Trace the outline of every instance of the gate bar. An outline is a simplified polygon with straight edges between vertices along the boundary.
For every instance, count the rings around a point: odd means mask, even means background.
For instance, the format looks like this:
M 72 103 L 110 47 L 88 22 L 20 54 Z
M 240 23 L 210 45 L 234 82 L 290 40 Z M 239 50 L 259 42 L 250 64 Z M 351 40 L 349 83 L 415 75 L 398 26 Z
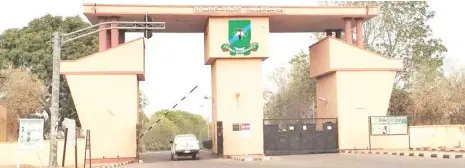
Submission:
M 152 129 L 153 127 L 154 126 L 160 122 L 162 118 L 163 118 L 171 111 L 168 111 L 160 117 L 154 124 L 150 127 L 140 136 L 139 135 L 139 139 L 143 137 L 146 133 Z M 194 88 L 190 90 L 190 92 L 185 95 L 181 100 L 172 107 L 172 109 L 175 109 L 178 105 L 180 103 L 185 100 L 187 96 L 191 94 L 192 92 L 198 88 L 198 86 L 195 86 Z

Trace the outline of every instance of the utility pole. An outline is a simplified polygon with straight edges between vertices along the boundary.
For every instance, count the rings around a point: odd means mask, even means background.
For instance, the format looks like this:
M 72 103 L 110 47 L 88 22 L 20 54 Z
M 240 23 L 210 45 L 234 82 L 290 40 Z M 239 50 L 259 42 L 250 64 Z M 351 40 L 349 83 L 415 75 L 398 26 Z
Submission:
M 57 158 L 57 127 L 59 111 L 60 80 L 60 69 L 61 51 L 62 45 L 66 43 L 101 31 L 105 31 L 113 29 L 112 25 L 116 24 L 116 28 L 125 30 L 129 32 L 144 32 L 144 37 L 148 38 L 152 37 L 152 30 L 156 30 L 165 29 L 165 22 L 153 22 L 151 17 L 147 15 L 144 16 L 144 21 L 142 22 L 134 21 L 136 22 L 107 22 L 101 23 L 94 25 L 66 34 L 62 34 L 58 32 L 54 32 L 52 35 L 53 45 L 53 57 L 52 86 L 51 105 L 50 112 L 51 110 L 50 123 L 50 147 L 49 162 L 49 166 L 54 168 L 58 167 Z M 99 28 L 100 25 L 106 25 L 106 28 Z M 97 30 L 93 29 L 97 28 Z
M 50 146 L 49 167 L 58 167 L 57 158 L 57 121 L 59 110 L 59 103 L 60 81 L 60 74 L 61 40 L 61 34 L 58 32 L 53 32 L 53 60 L 52 83 L 51 108 L 50 125 L 51 123 L 50 130 Z

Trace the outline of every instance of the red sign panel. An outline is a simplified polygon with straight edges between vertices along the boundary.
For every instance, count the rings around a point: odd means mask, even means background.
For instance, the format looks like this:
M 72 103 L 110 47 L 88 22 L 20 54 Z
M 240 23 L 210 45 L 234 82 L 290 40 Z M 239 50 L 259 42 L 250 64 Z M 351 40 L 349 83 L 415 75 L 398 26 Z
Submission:
M 243 123 L 241 126 L 241 130 L 250 130 L 250 123 Z

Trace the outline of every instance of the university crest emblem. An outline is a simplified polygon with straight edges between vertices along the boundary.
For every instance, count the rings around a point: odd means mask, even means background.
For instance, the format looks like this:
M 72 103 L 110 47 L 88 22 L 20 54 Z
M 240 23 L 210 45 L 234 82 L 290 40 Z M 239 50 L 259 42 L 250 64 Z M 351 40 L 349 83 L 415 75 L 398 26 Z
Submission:
M 251 42 L 251 36 L 252 38 L 251 29 L 251 21 L 249 20 L 229 20 L 228 37 L 229 43 L 225 43 L 221 45 L 221 49 L 225 52 L 229 52 L 231 56 L 242 55 L 246 56 L 251 54 L 250 53 L 253 51 L 257 51 L 259 47 L 259 44 L 255 42 Z

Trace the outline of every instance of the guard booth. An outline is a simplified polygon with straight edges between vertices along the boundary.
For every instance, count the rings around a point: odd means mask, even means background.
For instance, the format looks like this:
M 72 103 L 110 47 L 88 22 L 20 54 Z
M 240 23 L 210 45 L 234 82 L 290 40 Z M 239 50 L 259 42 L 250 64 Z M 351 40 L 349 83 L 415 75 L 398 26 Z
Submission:
M 300 154 L 323 153 L 334 153 L 338 152 L 338 143 L 337 122 L 337 118 L 323 118 L 319 119 L 313 118 L 308 119 L 264 119 L 264 151 L 265 155 L 277 155 Z

